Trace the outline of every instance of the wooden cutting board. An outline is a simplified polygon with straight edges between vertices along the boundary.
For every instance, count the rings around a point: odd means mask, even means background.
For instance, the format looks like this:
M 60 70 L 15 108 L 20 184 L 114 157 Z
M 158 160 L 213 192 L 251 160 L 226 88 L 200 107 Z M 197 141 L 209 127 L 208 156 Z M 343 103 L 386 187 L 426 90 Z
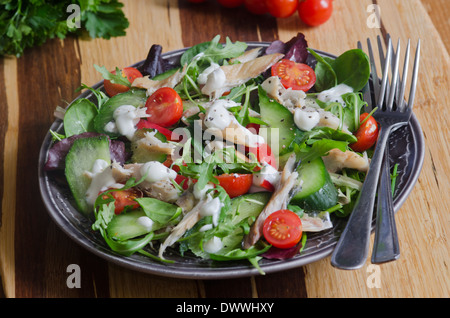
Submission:
M 244 8 L 224 9 L 212 0 L 200 5 L 193 5 L 183 0 L 127 0 L 124 9 L 130 23 L 126 36 L 109 40 L 76 38 L 50 41 L 41 47 L 28 50 L 22 58 L 4 58 L 0 60 L 0 178 L 1 209 L 0 214 L 0 271 L 4 297 L 19 298 L 34 297 L 134 297 L 169 298 L 228 297 L 233 298 L 268 297 L 309 298 L 329 297 L 449 297 L 450 291 L 448 227 L 449 223 L 449 123 L 447 107 L 450 103 L 448 1 L 416 0 L 335 0 L 333 17 L 324 25 L 314 28 L 304 26 L 296 15 L 286 19 L 250 15 Z M 105 65 L 108 69 L 132 64 L 145 58 L 151 44 L 161 44 L 164 52 L 181 48 L 212 39 L 216 35 L 228 36 L 234 41 L 259 41 L 288 40 L 299 32 L 305 33 L 309 46 L 337 55 L 356 46 L 357 41 L 390 34 L 395 41 L 400 37 L 403 49 L 409 37 L 414 46 L 420 37 L 422 43 L 422 55 L 418 89 L 414 111 L 422 127 L 426 144 L 423 169 L 414 190 L 396 215 L 402 256 L 397 262 L 374 266 L 368 261 L 363 268 L 353 271 L 344 271 L 333 268 L 328 258 L 297 269 L 261 276 L 224 280 L 183 280 L 139 273 L 112 264 L 86 251 L 64 234 L 50 218 L 41 200 L 37 177 L 38 153 L 44 137 L 54 119 L 53 112 L 57 105 L 64 106 L 78 95 L 75 91 L 82 83 L 92 85 L 101 79 L 92 64 Z M 69 264 L 78 264 L 81 270 L 81 288 L 67 288 Z M 374 27 L 373 8 L 380 8 L 381 24 Z

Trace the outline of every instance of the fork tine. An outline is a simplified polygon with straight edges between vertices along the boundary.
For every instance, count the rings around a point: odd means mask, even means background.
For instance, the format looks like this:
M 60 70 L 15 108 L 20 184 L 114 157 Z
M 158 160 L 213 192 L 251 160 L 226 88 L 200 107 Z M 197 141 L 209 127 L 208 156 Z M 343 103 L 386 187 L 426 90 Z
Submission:
M 411 86 L 409 98 L 407 108 L 408 106 L 408 111 L 411 111 L 413 106 L 415 96 L 416 86 L 417 82 L 419 65 L 420 53 L 420 40 L 419 38 L 418 42 L 415 55 L 415 59 L 413 71 Z
M 386 87 L 388 83 L 388 73 L 392 52 L 391 40 L 389 37 L 388 43 L 385 61 L 383 69 L 383 73 L 380 94 L 379 93 L 379 98 L 377 102 L 377 107 L 382 108 L 386 91 Z M 381 60 L 381 55 L 380 58 Z
M 394 102 L 394 98 L 396 94 L 398 77 L 398 71 L 399 61 L 400 53 L 399 55 L 400 49 L 400 40 L 399 40 L 397 45 L 397 49 L 395 53 L 395 61 L 392 68 L 393 73 L 392 76 L 392 81 L 389 92 L 389 96 L 388 101 L 386 105 L 387 110 L 392 110 L 393 102 Z
M 407 48 L 406 48 L 404 65 L 403 67 L 403 71 L 401 81 L 401 87 L 399 92 L 396 98 L 397 103 L 397 107 L 400 111 L 404 111 L 405 101 L 404 102 L 404 97 L 407 79 L 409 61 L 410 51 L 410 39 L 408 39 Z
M 372 75 L 372 80 L 374 88 L 374 94 L 375 96 L 379 96 L 380 88 L 380 79 L 378 76 L 372 47 L 371 42 L 369 38 L 367 38 L 367 42 L 369 57 Z
M 372 88 L 370 87 L 373 87 L 374 77 L 376 77 L 376 73 L 375 76 L 372 71 L 372 67 L 371 66 L 372 84 L 369 80 L 367 83 L 364 87 L 362 91 L 363 95 L 363 100 L 367 103 L 365 107 L 365 111 L 370 112 L 373 108 L 374 103 L 372 99 Z M 357 48 L 361 50 L 363 50 L 362 44 L 359 40 L 357 43 Z

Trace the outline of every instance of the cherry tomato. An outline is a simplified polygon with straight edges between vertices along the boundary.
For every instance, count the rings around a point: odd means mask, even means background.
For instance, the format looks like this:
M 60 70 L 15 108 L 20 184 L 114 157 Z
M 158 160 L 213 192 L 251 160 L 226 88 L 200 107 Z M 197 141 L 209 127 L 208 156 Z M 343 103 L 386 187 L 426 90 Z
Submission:
M 253 174 L 242 174 L 232 173 L 230 174 L 223 174 L 215 177 L 219 180 L 219 185 L 224 188 L 228 195 L 232 198 L 248 193 L 252 184 L 253 178 Z
M 293 212 L 289 210 L 279 210 L 269 215 L 265 221 L 263 225 L 263 234 L 268 243 L 278 248 L 289 248 L 295 246 L 300 240 L 302 236 L 302 224 L 301 220 L 299 216 Z
M 258 15 L 267 13 L 268 11 L 267 7 L 266 2 L 265 0 L 244 0 L 244 4 L 247 10 L 252 13 Z
M 182 116 L 183 108 L 182 99 L 174 89 L 167 87 L 162 87 L 156 91 L 148 98 L 146 102 L 145 107 L 147 107 L 147 114 L 151 116 L 146 119 L 149 122 L 156 124 L 163 127 L 169 127 L 177 123 Z
M 112 82 L 108 80 L 104 80 L 104 87 L 107 94 L 107 95 L 111 97 L 117 94 L 125 92 L 129 90 L 130 88 L 124 85 L 110 83 Z M 135 68 L 131 67 L 127 67 L 121 70 L 121 74 L 123 77 L 127 77 L 130 83 L 132 83 L 135 79 L 143 76 L 140 72 L 140 71 Z M 115 74 L 116 74 L 115 70 L 110 73 Z
M 245 0 L 218 0 L 219 3 L 223 6 L 229 8 L 236 8 L 242 5 L 244 1 Z
M 153 123 L 149 121 L 145 118 L 144 118 L 140 120 L 136 126 L 137 129 L 141 129 L 146 128 L 151 129 L 155 129 L 162 134 L 170 141 L 179 141 L 180 137 L 179 135 L 166 128 Z
M 378 137 L 379 127 L 378 129 L 378 124 L 374 118 L 371 115 L 359 128 L 355 133 L 355 137 L 357 138 L 357 142 L 349 145 L 354 151 L 358 152 L 362 152 L 367 150 L 372 147 L 375 143 Z M 366 113 L 360 114 L 360 122 L 364 121 L 364 119 L 370 114 Z
M 259 163 L 264 164 L 264 163 L 268 164 L 272 166 L 276 169 L 278 169 L 276 159 L 269 145 L 265 143 L 263 144 L 259 144 L 258 147 L 253 148 L 249 148 L 248 151 L 249 153 L 253 153 L 256 157 Z M 258 168 L 254 171 L 257 171 L 261 169 L 257 167 Z
M 134 200 L 137 198 L 142 197 L 142 193 L 134 188 L 129 188 L 131 189 L 112 191 L 110 193 L 115 200 L 114 205 L 115 203 L 115 214 L 119 214 L 123 212 L 125 208 L 125 207 L 129 206 L 131 209 L 135 209 L 139 207 L 139 205 L 137 201 Z M 107 198 L 106 194 L 103 198 Z
M 332 14 L 333 8 L 332 0 L 305 0 L 299 2 L 298 9 L 298 13 L 301 20 L 308 25 L 313 26 L 317 26 L 326 22 L 330 18 Z
M 272 75 L 280 78 L 281 82 L 285 88 L 291 88 L 294 90 L 301 90 L 305 92 L 314 86 L 316 81 L 316 77 L 315 73 L 313 69 L 307 65 L 302 63 L 297 63 L 293 61 L 285 59 L 283 59 L 272 66 L 271 71 Z
M 268 12 L 273 16 L 277 18 L 286 18 L 291 16 L 297 9 L 298 4 L 298 0 L 265 0 Z

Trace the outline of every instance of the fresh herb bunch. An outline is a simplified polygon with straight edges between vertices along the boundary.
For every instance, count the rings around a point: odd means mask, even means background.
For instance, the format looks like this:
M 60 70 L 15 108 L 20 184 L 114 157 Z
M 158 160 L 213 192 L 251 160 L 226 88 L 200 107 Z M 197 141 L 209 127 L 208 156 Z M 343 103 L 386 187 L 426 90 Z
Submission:
M 0 56 L 13 55 L 20 57 L 26 48 L 42 45 L 48 40 L 57 37 L 63 40 L 68 34 L 79 35 L 83 32 L 87 32 L 91 38 L 108 38 L 125 35 L 129 22 L 122 10 L 123 4 L 116 0 L 32 0 L 0 0 Z M 77 14 L 79 18 L 79 27 L 73 23 Z M 71 7 L 68 5 L 76 5 Z

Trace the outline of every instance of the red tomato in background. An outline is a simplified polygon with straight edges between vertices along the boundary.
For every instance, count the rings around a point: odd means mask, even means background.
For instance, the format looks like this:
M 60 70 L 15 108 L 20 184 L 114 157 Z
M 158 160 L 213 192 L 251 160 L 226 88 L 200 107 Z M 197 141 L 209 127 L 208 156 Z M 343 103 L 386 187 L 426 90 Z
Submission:
M 371 148 L 376 142 L 378 138 L 379 128 L 377 123 L 373 116 L 370 116 L 359 128 L 355 133 L 355 137 L 357 138 L 357 142 L 349 145 L 354 151 L 358 152 L 362 152 L 367 150 Z M 364 121 L 369 114 L 368 113 L 364 113 L 360 115 L 360 122 Z
M 162 87 L 153 93 L 147 100 L 145 106 L 150 117 L 146 118 L 147 121 L 163 127 L 169 127 L 173 125 L 179 121 L 182 116 L 183 108 L 182 99 L 174 89 L 167 87 Z
M 104 80 L 104 87 L 107 94 L 107 95 L 111 97 L 117 94 L 125 92 L 129 90 L 130 88 L 124 85 L 111 83 L 112 82 L 108 80 Z M 121 70 L 121 74 L 123 77 L 127 77 L 130 83 L 132 83 L 135 79 L 143 76 L 140 72 L 140 71 L 135 68 L 131 67 L 127 67 Z M 116 72 L 112 70 L 111 74 L 116 74 Z
M 223 6 L 229 8 L 236 8 L 240 6 L 244 3 L 244 0 L 218 0 L 219 3 Z
M 268 12 L 273 16 L 277 18 L 285 18 L 289 17 L 294 14 L 294 13 L 297 9 L 298 4 L 298 0 L 265 0 Z
M 130 205 L 131 209 L 135 209 L 139 207 L 139 206 L 138 202 L 134 199 L 142 197 L 142 193 L 134 188 L 129 188 L 131 189 L 112 191 L 110 193 L 115 200 L 114 204 L 115 206 L 115 214 L 119 214 L 123 212 L 126 207 Z M 104 196 L 105 199 L 108 196 Z
M 252 184 L 253 178 L 253 174 L 242 174 L 232 173 L 230 174 L 223 174 L 215 177 L 219 180 L 219 185 L 224 188 L 228 195 L 232 198 L 248 193 Z
M 302 236 L 302 224 L 301 220 L 299 216 L 293 212 L 289 210 L 279 210 L 269 215 L 265 221 L 263 225 L 263 234 L 268 243 L 278 248 L 289 248 L 295 246 L 300 240 Z
M 267 13 L 268 11 L 267 7 L 266 2 L 265 0 L 244 0 L 244 4 L 247 10 L 252 13 L 258 15 Z
M 316 81 L 316 77 L 315 73 L 313 69 L 307 65 L 302 63 L 297 63 L 293 61 L 285 59 L 283 59 L 272 66 L 271 71 L 272 75 L 279 77 L 281 82 L 285 88 L 291 88 L 294 90 L 301 90 L 305 92 L 314 86 Z
M 333 7 L 332 0 L 305 0 L 299 2 L 298 9 L 298 13 L 301 20 L 306 24 L 312 26 L 317 26 L 326 22 L 331 16 L 333 11 Z

